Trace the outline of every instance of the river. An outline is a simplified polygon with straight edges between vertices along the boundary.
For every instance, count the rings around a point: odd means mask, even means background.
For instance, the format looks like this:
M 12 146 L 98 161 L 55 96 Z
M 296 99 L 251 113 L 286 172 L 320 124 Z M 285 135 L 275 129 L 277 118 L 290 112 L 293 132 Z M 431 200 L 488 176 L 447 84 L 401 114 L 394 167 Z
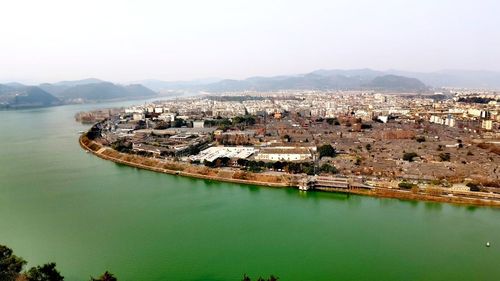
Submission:
M 85 281 L 109 269 L 120 281 L 177 280 L 240 280 L 245 272 L 256 280 L 257 276 L 278 275 L 282 281 L 334 280 L 498 280 L 500 276 L 500 209 L 459 206 L 437 203 L 415 202 L 316 192 L 301 193 L 291 189 L 279 189 L 222 183 L 179 177 L 140 170 L 106 161 L 87 153 L 78 146 L 78 132 L 89 127 L 74 122 L 75 112 L 123 104 L 76 105 L 14 111 L 0 111 L 0 243 L 13 248 L 16 254 L 25 258 L 31 266 L 53 261 L 68 281 Z M 487 241 L 491 242 L 491 248 L 484 247 Z

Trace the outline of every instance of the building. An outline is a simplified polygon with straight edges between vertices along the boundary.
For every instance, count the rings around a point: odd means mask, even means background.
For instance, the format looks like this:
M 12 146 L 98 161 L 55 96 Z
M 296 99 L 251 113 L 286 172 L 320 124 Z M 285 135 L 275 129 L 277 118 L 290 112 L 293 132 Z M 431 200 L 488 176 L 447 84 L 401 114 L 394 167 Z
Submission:
M 193 128 L 204 128 L 204 120 L 196 120 L 194 121 L 193 122 Z
M 133 120 L 135 121 L 139 121 L 144 119 L 145 117 L 146 116 L 142 113 L 133 113 Z
M 482 123 L 482 128 L 486 130 L 491 131 L 493 127 L 493 121 L 491 120 L 483 120 Z
M 174 113 L 163 113 L 159 115 L 158 118 L 160 120 L 166 121 L 166 122 L 170 121 L 171 122 L 175 121 L 176 114 Z
M 387 123 L 388 121 L 388 116 L 379 116 L 378 115 L 377 120 L 379 120 L 384 123 Z
M 269 148 L 262 148 L 259 152 L 255 157 L 256 160 L 269 161 L 307 161 L 312 159 L 312 155 L 311 151 L 307 148 L 301 147 L 273 147 Z
M 252 147 L 246 146 L 228 147 L 220 146 L 215 147 L 211 147 L 206 149 L 202 151 L 197 155 L 190 156 L 191 161 L 198 161 L 202 162 L 206 160 L 207 161 L 212 162 L 217 159 L 226 157 L 232 159 L 244 159 L 250 157 L 256 150 Z

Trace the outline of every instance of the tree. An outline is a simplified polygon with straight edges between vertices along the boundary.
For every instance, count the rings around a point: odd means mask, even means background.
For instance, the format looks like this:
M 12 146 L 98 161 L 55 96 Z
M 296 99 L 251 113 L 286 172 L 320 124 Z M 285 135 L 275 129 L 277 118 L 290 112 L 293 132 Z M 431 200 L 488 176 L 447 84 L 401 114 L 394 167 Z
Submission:
M 361 157 L 357 156 L 356 159 L 355 164 L 356 166 L 360 166 L 362 161 Z
M 367 151 L 370 151 L 372 147 L 370 143 L 366 144 L 365 148 L 366 148 Z
M 331 165 L 327 163 L 326 163 L 322 165 L 321 164 L 320 170 L 321 172 L 334 174 L 338 173 L 338 171 L 336 167 Z
M 241 166 L 247 166 L 248 164 L 248 160 L 246 159 L 241 158 L 237 159 L 237 164 Z
M 97 279 L 91 277 L 90 281 L 117 281 L 117 278 L 112 275 L 114 274 L 112 274 L 107 271 Z
M 326 120 L 329 125 L 340 125 L 340 123 L 337 118 L 327 118 Z
M 450 157 L 450 153 L 440 153 L 439 155 L 440 161 L 444 162 L 445 161 L 450 161 L 451 155 Z
M 324 145 L 323 145 L 318 148 L 318 153 L 319 151 L 320 158 L 325 157 L 334 157 L 336 156 L 336 152 L 335 148 L 333 148 L 330 144 L 326 144 Z
M 315 173 L 314 169 L 314 165 L 304 165 L 300 168 L 302 168 L 302 171 L 308 175 L 314 175 Z
M 111 144 L 111 146 L 114 150 L 127 153 L 131 151 L 132 149 L 132 143 L 124 139 L 119 139 Z
M 278 162 L 274 162 L 273 165 L 273 169 L 278 170 L 280 170 L 284 168 L 286 163 L 280 162 L 282 161 L 276 161 Z
M 268 281 L 277 281 L 279 278 L 273 275 L 270 275 L 269 279 L 268 277 Z
M 426 140 L 427 139 L 423 136 L 418 136 L 417 138 L 416 136 L 416 141 L 419 143 L 425 142 Z
M 417 185 L 415 184 L 404 181 L 403 181 L 398 184 L 399 189 L 400 188 L 405 189 L 411 189 L 415 187 L 417 187 Z
M 101 131 L 100 124 L 95 124 L 97 125 L 92 126 L 92 128 L 88 131 L 86 135 L 90 140 L 95 140 L 93 139 L 100 138 L 101 136 Z
M 0 280 L 5 281 L 12 281 L 16 280 L 19 274 L 26 263 L 27 262 L 23 259 L 14 255 L 12 249 L 9 248 L 3 245 L 0 245 Z
M 279 278 L 273 275 L 270 275 L 269 278 L 265 279 L 262 277 L 260 277 L 256 280 L 259 281 L 278 281 L 279 279 Z M 251 281 L 250 277 L 245 274 L 244 275 L 242 281 Z
M 48 263 L 44 265 L 31 268 L 26 274 L 26 277 L 28 281 L 63 281 L 65 277 L 61 276 L 60 272 L 56 270 L 56 264 L 54 263 Z
M 404 161 L 413 162 L 414 160 L 414 158 L 418 156 L 416 153 L 412 152 L 407 152 L 409 153 L 404 153 L 403 158 Z
M 361 124 L 361 129 L 371 129 L 372 127 L 372 125 L 364 123 Z
M 470 191 L 474 191 L 475 192 L 480 191 L 480 186 L 474 183 L 470 182 L 465 185 L 470 188 Z

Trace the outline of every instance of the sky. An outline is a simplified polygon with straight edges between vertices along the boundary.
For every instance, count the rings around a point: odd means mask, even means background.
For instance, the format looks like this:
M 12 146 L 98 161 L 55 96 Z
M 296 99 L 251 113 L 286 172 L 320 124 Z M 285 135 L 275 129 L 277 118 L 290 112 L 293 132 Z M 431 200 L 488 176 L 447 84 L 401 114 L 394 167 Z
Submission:
M 392 0 L 307 0 L 302 1 L 258 0 L 163 0 L 0 0 L 0 82 L 15 81 L 34 83 L 81 79 L 91 77 L 117 82 L 127 82 L 145 79 L 186 80 L 211 77 L 241 79 L 246 77 L 304 73 L 319 69 L 344 69 L 371 68 L 379 70 L 392 69 L 429 72 L 446 69 L 485 70 L 500 71 L 500 1 L 494 0 Z

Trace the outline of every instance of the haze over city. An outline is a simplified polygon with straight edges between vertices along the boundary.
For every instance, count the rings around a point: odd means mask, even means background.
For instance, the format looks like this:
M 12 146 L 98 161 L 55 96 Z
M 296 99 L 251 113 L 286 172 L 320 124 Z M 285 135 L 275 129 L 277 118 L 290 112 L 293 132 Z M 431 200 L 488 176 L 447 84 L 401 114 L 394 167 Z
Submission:
M 0 46 L 0 82 L 18 81 L 25 83 L 51 82 L 92 77 L 118 82 L 129 82 L 143 79 L 186 80 L 211 77 L 240 79 L 252 76 L 268 76 L 286 74 L 304 73 L 317 69 L 338 69 L 371 68 L 381 70 L 393 69 L 430 72 L 445 69 L 489 70 L 500 71 L 500 29 L 500 19 L 497 15 L 500 5 L 497 1 L 321 1 L 97 1 L 9 1 L 1 4 L 0 33 L 3 42 Z

